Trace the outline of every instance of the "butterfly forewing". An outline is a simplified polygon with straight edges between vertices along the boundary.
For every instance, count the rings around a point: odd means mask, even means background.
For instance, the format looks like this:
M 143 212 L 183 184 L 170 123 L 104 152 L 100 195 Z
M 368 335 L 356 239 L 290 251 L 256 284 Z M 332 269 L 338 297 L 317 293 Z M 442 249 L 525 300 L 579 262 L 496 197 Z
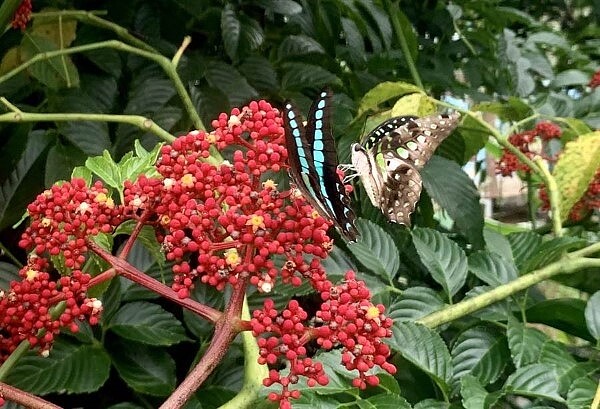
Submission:
M 306 127 L 302 127 L 301 116 L 290 103 L 285 103 L 286 143 L 290 165 L 290 173 L 294 181 L 305 197 L 322 216 L 332 220 L 342 235 L 353 241 L 358 233 L 354 225 L 355 216 L 349 205 L 349 199 L 344 187 L 336 172 L 338 163 L 330 122 L 329 114 L 331 107 L 332 95 L 329 90 L 323 90 L 313 103 L 310 109 Z
M 365 139 L 364 143 L 364 147 L 369 150 L 378 144 L 382 138 L 388 137 L 392 132 L 403 126 L 407 124 L 411 121 L 417 118 L 416 116 L 398 116 L 390 119 L 379 125 L 369 133 Z

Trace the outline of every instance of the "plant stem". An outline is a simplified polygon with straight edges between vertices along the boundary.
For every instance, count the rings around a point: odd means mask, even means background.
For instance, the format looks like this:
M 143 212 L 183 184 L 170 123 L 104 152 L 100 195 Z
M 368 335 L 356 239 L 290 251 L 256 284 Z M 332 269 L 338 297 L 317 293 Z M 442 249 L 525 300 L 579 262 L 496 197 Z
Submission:
M 61 409 L 61 407 L 53 404 L 38 397 L 34 395 L 11 386 L 4 383 L 0 383 L 0 396 L 9 401 L 14 402 L 23 406 L 24 407 L 34 409 Z
M 597 387 L 590 409 L 598 409 L 600 406 L 600 381 L 597 386 Z
M 231 343 L 237 335 L 236 324 L 240 318 L 248 280 L 248 276 L 240 279 L 234 287 L 233 293 L 221 318 L 217 321 L 214 334 L 210 344 L 199 362 L 172 394 L 160 407 L 160 409 L 178 409 L 183 407 L 193 394 L 201 385 L 223 359 Z
M 570 273 L 574 272 L 583 268 L 592 267 L 600 267 L 600 259 L 580 258 L 572 259 L 568 257 L 563 258 L 540 269 L 527 274 L 507 284 L 501 285 L 485 293 L 463 301 L 428 315 L 416 321 L 430 328 L 434 328 L 457 319 L 463 317 L 530 287 L 540 282 L 559 274 Z
M 507 132 L 507 135 L 511 135 L 515 133 L 522 125 L 527 123 L 538 118 L 541 114 L 536 113 L 532 115 L 516 122 L 511 126 Z
M 533 185 L 531 176 L 531 172 L 526 172 L 527 197 L 528 216 L 531 224 L 531 229 L 536 229 L 536 223 L 535 206 L 533 202 L 534 200 L 533 189 Z
M 0 77 L 0 83 L 4 82 L 30 66 L 40 61 L 55 57 L 100 49 L 105 48 L 111 48 L 141 56 L 155 62 L 164 70 L 166 74 L 173 83 L 175 88 L 181 99 L 184 107 L 196 129 L 202 130 L 205 129 L 201 119 L 193 104 L 189 95 L 176 70 L 176 68 L 168 58 L 156 53 L 136 48 L 117 40 L 109 40 L 65 49 L 41 53 L 37 54 L 31 58 Z
M 200 303 L 189 298 L 180 298 L 177 293 L 169 287 L 140 271 L 122 259 L 114 256 L 102 248 L 91 240 L 87 240 L 87 247 L 110 264 L 120 275 L 164 297 L 210 321 L 215 323 L 222 319 L 223 313 L 206 305 Z
M 268 377 L 268 369 L 267 365 L 258 364 L 259 352 L 256 339 L 249 330 L 241 333 L 244 352 L 244 380 L 243 385 L 239 393 L 231 400 L 219 407 L 219 409 L 244 409 L 249 407 L 254 403 L 259 392 L 263 387 L 262 380 Z M 244 299 L 242 318 L 248 320 L 250 316 L 247 301 L 248 300 Z
M 16 364 L 23 355 L 30 349 L 31 345 L 28 340 L 23 340 L 17 347 L 9 356 L 5 362 L 0 366 L 0 381 L 5 379 L 7 375 Z
M 134 115 L 90 114 L 92 113 L 32 113 L 13 110 L 10 103 L 4 97 L 0 97 L 0 101 L 6 106 L 10 108 L 12 112 L 0 114 L 0 123 L 5 122 L 11 122 L 15 123 L 24 122 L 46 122 L 79 121 L 110 122 L 129 124 L 137 127 L 144 131 L 150 132 L 167 142 L 172 142 L 176 138 L 164 129 L 163 129 L 150 119 L 142 116 Z
M 544 176 L 545 181 L 551 208 L 551 216 L 553 224 L 553 231 L 556 237 L 562 237 L 562 223 L 561 210 L 560 195 L 555 178 L 550 173 L 546 165 L 542 159 L 538 158 L 536 161 Z
M 130 34 L 129 30 L 119 25 L 99 17 L 99 15 L 106 14 L 106 11 L 91 11 L 69 10 L 65 10 L 61 11 L 47 11 L 32 14 L 32 18 L 41 19 L 51 19 L 62 18 L 63 20 L 72 19 L 111 31 L 115 33 L 119 37 L 128 43 L 136 47 L 140 48 L 149 52 L 158 53 L 155 49 L 143 41 Z
M 424 89 L 424 87 L 414 61 L 410 52 L 407 40 L 402 29 L 398 16 L 399 11 L 398 4 L 389 0 L 384 0 L 384 4 L 389 16 L 397 39 L 400 45 L 406 62 L 412 77 L 414 84 L 418 86 L 419 88 Z
M 566 257 L 571 258 L 575 258 L 588 256 L 600 251 L 600 242 L 596 242 L 596 243 L 590 245 L 586 247 L 579 250 L 574 251 L 567 254 Z

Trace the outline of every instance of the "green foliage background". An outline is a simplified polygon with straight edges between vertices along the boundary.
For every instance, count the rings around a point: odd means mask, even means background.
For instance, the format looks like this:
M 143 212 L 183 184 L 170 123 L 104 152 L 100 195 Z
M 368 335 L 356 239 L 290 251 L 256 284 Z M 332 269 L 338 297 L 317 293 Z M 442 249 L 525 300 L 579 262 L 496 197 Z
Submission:
M 189 114 L 171 80 L 157 63 L 117 47 L 104 47 L 45 60 L 13 75 L 15 68 L 36 54 L 126 38 L 131 45 L 172 58 L 187 34 L 192 40 L 179 61 L 178 72 L 204 124 L 251 99 L 264 98 L 276 104 L 292 98 L 305 112 L 313 96 L 322 86 L 331 85 L 335 92 L 334 126 L 341 162 L 347 161 L 350 147 L 369 128 L 396 113 L 423 113 L 434 106 L 425 96 L 467 98 L 473 110 L 494 113 L 505 123 L 517 123 L 535 113 L 560 119 L 567 141 L 600 127 L 600 87 L 590 90 L 585 87 L 600 63 L 599 2 L 555 0 L 543 2 L 471 0 L 443 1 L 299 0 L 219 1 L 202 0 L 108 1 L 34 1 L 34 11 L 41 11 L 26 31 L 8 30 L 1 36 L 0 95 L 25 112 L 144 115 L 175 136 L 199 125 Z M 331 278 L 341 277 L 347 269 L 356 269 L 396 321 L 392 343 L 398 375 L 381 375 L 381 386 L 360 392 L 352 388 L 335 352 L 321 355 L 333 381 L 327 386 L 304 391 L 296 408 L 446 408 L 547 407 L 575 409 L 589 407 L 598 382 L 600 325 L 598 265 L 560 279 L 576 289 L 553 297 L 535 287 L 435 329 L 414 322 L 448 305 L 477 296 L 557 261 L 565 253 L 598 241 L 596 221 L 572 227 L 564 237 L 549 238 L 534 231 L 507 232 L 484 224 L 477 189 L 460 168 L 482 147 L 498 152 L 498 146 L 488 142 L 489 130 L 469 116 L 442 146 L 423 172 L 425 190 L 412 232 L 387 223 L 359 189 L 355 195 L 362 241 L 335 249 L 325 265 Z M 113 281 L 101 296 L 107 308 L 100 329 L 83 326 L 79 335 L 62 337 L 48 359 L 28 355 L 5 380 L 66 407 L 152 408 L 161 404 L 210 340 L 211 326 L 122 279 Z M 0 243 L 17 258 L 5 257 L 0 265 L 2 283 L 13 277 L 26 256 L 16 246 L 21 227 L 10 227 L 22 217 L 26 204 L 47 186 L 69 177 L 76 166 L 109 170 L 101 159 L 87 159 L 107 151 L 116 162 L 147 166 L 124 155 L 133 150 L 144 159 L 161 140 L 156 134 L 125 123 L 77 121 L 0 122 Z M 187 408 L 216 408 L 235 395 L 242 383 L 243 350 L 238 342 Z M 159 280 L 168 277 L 168 267 L 143 234 L 129 261 Z M 598 163 L 588 160 L 584 177 L 557 177 L 567 202 L 575 200 L 567 193 L 586 186 Z M 199 286 L 193 296 L 217 306 L 224 302 L 221 294 Z M 432 200 L 441 205 L 455 224 L 443 229 L 434 216 Z M 104 10 L 98 17 L 127 29 L 127 37 L 79 11 Z M 304 290 L 284 287 L 274 296 L 279 306 Z M 553 330 L 541 332 L 527 323 L 540 323 Z M 260 305 L 262 298 L 253 293 L 250 307 Z M 573 159 L 561 165 L 573 173 Z M 269 405 L 259 398 L 258 407 Z

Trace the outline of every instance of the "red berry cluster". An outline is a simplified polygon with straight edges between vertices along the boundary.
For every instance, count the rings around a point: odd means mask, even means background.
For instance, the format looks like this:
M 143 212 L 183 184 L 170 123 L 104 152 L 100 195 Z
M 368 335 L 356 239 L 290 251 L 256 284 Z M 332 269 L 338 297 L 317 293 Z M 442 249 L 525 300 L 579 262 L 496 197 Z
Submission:
M 254 311 L 251 323 L 253 334 L 259 338 L 258 342 L 260 350 L 259 363 L 273 365 L 282 360 L 289 361 L 289 373 L 283 376 L 277 369 L 271 369 L 268 377 L 263 382 L 266 387 L 277 383 L 282 385 L 282 392 L 269 394 L 270 400 L 279 402 L 281 408 L 291 408 L 289 398 L 298 398 L 300 394 L 298 390 L 289 390 L 290 386 L 297 384 L 301 377 L 306 377 L 308 386 L 326 385 L 329 381 L 322 364 L 306 356 L 305 344 L 313 338 L 326 351 L 338 346 L 342 346 L 342 363 L 349 371 L 358 370 L 358 375 L 353 382 L 354 386 L 363 389 L 368 385 L 376 385 L 380 382 L 376 375 L 366 373 L 377 365 L 391 374 L 396 372 L 396 367 L 386 361 L 390 354 L 390 348 L 383 343 L 383 339 L 391 336 L 392 320 L 384 315 L 384 306 L 371 304 L 371 295 L 364 282 L 356 280 L 354 272 L 349 271 L 340 285 L 335 286 L 327 280 L 320 281 L 322 302 L 311 327 L 306 323 L 308 316 L 296 300 L 290 301 L 287 308 L 280 313 L 275 309 L 273 301 L 269 299 L 265 301 L 263 309 Z
M 539 122 L 534 129 L 521 132 L 509 136 L 508 141 L 531 159 L 535 156 L 539 156 L 551 161 L 553 161 L 557 158 L 551 158 L 544 154 L 544 144 L 552 139 L 559 139 L 562 133 L 562 129 L 553 122 Z M 519 161 L 515 154 L 504 148 L 503 153 L 497 165 L 497 172 L 503 176 L 509 176 L 516 171 L 530 172 L 529 167 Z
M 599 86 L 600 86 L 600 70 L 596 72 L 595 72 L 590 80 L 589 84 L 587 85 L 593 89 Z
M 23 0 L 17 9 L 13 17 L 11 24 L 13 28 L 19 28 L 24 31 L 27 25 L 27 24 L 31 17 L 32 8 L 32 4 L 31 0 Z
M 583 196 L 572 208 L 569 215 L 569 220 L 576 222 L 580 221 L 586 217 L 593 209 L 600 209 L 600 170 L 598 170 L 588 188 Z M 543 185 L 539 190 L 539 197 L 542 202 L 541 209 L 547 212 L 550 208 L 550 204 L 546 188 Z
M 111 233 L 122 220 L 120 208 L 115 205 L 107 190 L 99 180 L 92 187 L 88 187 L 83 179 L 75 179 L 55 186 L 39 195 L 27 208 L 31 221 L 19 242 L 19 246 L 28 250 L 33 248 L 36 254 L 41 256 L 47 253 L 51 256 L 63 255 L 67 268 L 80 269 L 86 259 L 87 246 L 85 241 L 89 236 L 101 233 Z
M 125 213 L 132 217 L 139 217 L 145 209 L 156 214 L 155 226 L 168 260 L 175 262 L 173 269 L 174 279 L 173 289 L 183 298 L 187 297 L 197 277 L 203 282 L 222 290 L 227 283 L 234 284 L 242 277 L 246 277 L 263 292 L 269 292 L 279 271 L 271 258 L 277 254 L 287 259 L 282 273 L 284 280 L 300 285 L 300 278 L 321 274 L 320 261 L 305 261 L 304 255 L 309 254 L 323 259 L 331 247 L 331 240 L 326 234 L 330 224 L 315 212 L 301 196 L 289 201 L 290 193 L 280 192 L 267 173 L 282 170 L 288 154 L 283 144 L 284 132 L 280 112 L 265 101 L 257 101 L 241 109 L 234 109 L 229 117 L 223 113 L 212 124 L 215 128 L 213 132 L 194 131 L 163 147 L 156 165 L 161 177 L 153 178 L 141 177 L 133 183 L 127 183 L 125 191 Z M 234 146 L 230 162 L 226 161 L 218 165 L 209 162 L 210 150 L 214 148 L 221 150 Z
M 48 272 L 48 262 L 40 257 L 32 256 L 27 265 L 19 273 L 23 281 L 12 281 L 9 290 L 0 292 L 0 321 L 2 325 L 2 332 L 0 336 L 0 361 L 4 361 L 22 341 L 28 340 L 32 347 L 37 346 L 43 355 L 48 354 L 53 342 L 54 338 L 62 328 L 67 328 L 74 332 L 78 331 L 76 320 L 86 320 L 93 325 L 98 322 L 98 317 L 102 310 L 102 305 L 100 300 L 86 298 L 87 286 L 90 279 L 89 275 L 76 270 L 69 276 L 64 276 L 55 281 Z M 52 309 L 61 301 L 65 301 L 65 308 L 60 315 Z

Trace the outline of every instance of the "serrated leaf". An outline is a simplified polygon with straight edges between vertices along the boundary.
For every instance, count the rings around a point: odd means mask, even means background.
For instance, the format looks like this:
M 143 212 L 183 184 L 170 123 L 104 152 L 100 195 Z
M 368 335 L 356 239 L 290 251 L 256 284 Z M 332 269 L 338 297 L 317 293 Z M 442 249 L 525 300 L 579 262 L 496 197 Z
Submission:
M 262 56 L 248 56 L 238 68 L 240 73 L 246 78 L 250 85 L 258 90 L 263 90 L 274 91 L 278 89 L 278 75 L 270 61 Z
M 505 235 L 496 230 L 493 229 L 486 225 L 483 232 L 484 238 L 486 244 L 486 248 L 491 252 L 497 254 L 502 257 L 511 262 L 514 263 L 512 251 L 510 243 Z
M 232 66 L 220 61 L 212 61 L 207 64 L 205 75 L 208 82 L 211 86 L 223 92 L 227 97 L 231 105 L 236 106 L 244 104 L 249 100 L 258 96 L 257 91 L 249 85 L 246 79 Z
M 393 331 L 393 336 L 389 344 L 396 350 L 400 351 L 404 357 L 406 359 L 422 370 L 435 380 L 439 387 L 446 391 L 449 391 L 449 384 L 452 378 L 452 363 L 450 354 L 442 338 L 434 331 L 422 325 L 408 322 L 394 324 Z
M 34 64 L 29 68 L 29 72 L 39 81 L 50 88 L 55 89 L 77 87 L 79 83 L 79 77 L 77 69 L 71 60 L 66 54 L 48 59 L 39 61 Z M 39 35 L 26 33 L 23 39 L 21 46 L 22 56 L 24 60 L 29 60 L 38 54 L 60 50 L 52 40 Z
M 468 260 L 469 270 L 476 276 L 485 283 L 491 286 L 496 286 L 508 283 L 509 282 L 518 278 L 518 273 L 514 264 L 508 261 L 497 254 L 484 251 L 479 251 L 469 255 Z
M 175 374 L 175 364 L 173 360 L 164 349 L 124 340 L 117 340 L 110 346 L 110 354 L 114 365 L 122 379 L 126 382 L 129 387 L 138 392 L 154 396 L 167 396 L 174 390 L 176 381 Z
M 43 130 L 30 132 L 25 149 L 11 174 L 4 180 L 0 186 L 0 230 L 17 220 L 23 210 L 21 209 L 16 217 L 8 212 L 11 208 L 11 204 L 14 205 L 13 201 L 16 197 L 20 187 L 26 180 L 30 171 L 34 164 L 46 149 L 52 140 Z
M 567 350 L 563 344 L 553 341 L 548 341 L 543 345 L 538 362 L 541 363 L 551 365 L 556 371 L 560 387 L 557 391 L 561 394 L 567 393 L 569 387 L 575 379 L 582 377 L 587 375 L 587 370 L 582 364 L 577 362 Z
M 413 243 L 422 262 L 437 283 L 441 284 L 449 299 L 460 290 L 464 284 L 467 276 L 467 259 L 463 250 L 446 236 L 434 230 L 426 228 L 417 228 L 412 231 Z
M 587 376 L 576 379 L 571 385 L 567 394 L 567 404 L 569 409 L 588 409 L 592 403 L 597 386 L 597 382 L 594 381 Z
M 429 115 L 435 112 L 436 106 L 427 95 L 419 93 L 412 93 L 414 94 L 405 95 L 398 99 L 392 108 L 390 117 L 401 116 L 407 116 L 412 115 L 421 117 Z
M 388 393 L 383 394 L 378 394 L 374 396 L 368 398 L 364 400 L 360 400 L 356 402 L 359 408 L 388 409 L 411 409 L 410 405 L 403 397 L 398 394 Z
M 350 243 L 348 247 L 358 260 L 371 271 L 390 282 L 396 274 L 400 265 L 399 252 L 393 240 L 382 228 L 368 220 L 364 219 L 359 219 L 356 223 L 360 233 L 358 241 L 354 243 Z
M 73 169 L 83 164 L 85 155 L 78 149 L 70 145 L 66 145 L 58 143 L 50 148 L 46 160 L 45 186 L 50 186 L 60 180 L 66 180 L 70 179 Z
M 92 174 L 91 170 L 90 170 L 84 166 L 78 166 L 73 169 L 73 170 L 71 174 L 71 179 L 77 178 L 86 180 L 85 181 L 87 186 L 91 185 L 92 178 Z
M 326 52 L 321 44 L 311 37 L 304 35 L 290 35 L 285 37 L 279 46 L 278 51 L 278 58 L 281 60 L 290 57 L 309 54 L 325 54 Z
M 529 254 L 527 260 L 524 261 L 520 270 L 523 273 L 529 272 L 558 260 L 561 257 L 568 251 L 574 250 L 586 246 L 586 240 L 579 238 L 566 236 L 564 237 L 556 237 L 552 239 L 544 241 Z
M 507 336 L 512 359 L 515 367 L 519 368 L 537 362 L 539 356 L 543 345 L 549 339 L 546 335 L 535 329 L 527 327 L 514 319 L 510 319 L 508 323 Z
M 255 2 L 258 5 L 265 8 L 265 10 L 285 15 L 292 15 L 297 14 L 302 12 L 302 6 L 298 2 L 291 0 L 260 0 Z
M 425 399 L 415 404 L 414 409 L 450 409 L 450 405 L 448 402 L 432 399 Z
M 423 93 L 422 89 L 412 84 L 404 82 L 383 82 L 370 89 L 363 97 L 360 103 L 358 111 L 359 116 L 369 112 L 379 112 L 379 105 L 391 99 L 397 98 L 403 95 L 414 93 Z
M 587 134 L 581 135 L 574 141 L 567 142 L 552 172 L 557 184 L 561 199 L 560 202 L 561 218 L 563 221 L 567 219 L 572 208 L 580 199 L 586 191 L 596 172 L 600 166 L 600 131 L 595 131 Z
M 145 344 L 159 346 L 169 346 L 187 340 L 184 329 L 180 322 L 171 314 L 158 305 L 151 303 L 141 301 L 128 303 L 121 307 L 107 324 L 106 328 L 110 329 L 122 337 L 127 339 Z
M 342 82 L 335 74 L 320 66 L 311 64 L 295 62 L 287 62 L 282 65 L 283 74 L 281 80 L 282 88 L 287 91 L 302 90 L 309 83 L 312 87 L 319 88 L 326 85 L 339 84 Z
M 221 13 L 221 32 L 223 39 L 224 48 L 230 58 L 235 61 L 238 59 L 238 49 L 240 38 L 241 28 L 241 24 L 233 7 L 230 3 L 226 4 Z
M 526 315 L 529 322 L 536 323 L 541 323 L 561 330 L 579 337 L 586 340 L 592 341 L 594 339 L 588 331 L 584 315 L 585 307 L 585 301 L 577 298 L 559 298 L 540 301 L 526 309 Z
M 98 176 L 108 185 L 114 188 L 118 189 L 120 185 L 121 179 L 119 169 L 117 165 L 112 158 L 110 154 L 106 149 L 101 156 L 91 157 L 86 160 L 85 166 Z
M 484 223 L 483 212 L 479 202 L 480 196 L 472 180 L 457 163 L 441 157 L 434 155 L 421 171 L 424 187 L 431 198 L 442 207 L 455 222 L 456 226 L 475 248 L 481 248 L 483 244 L 483 229 Z
M 485 399 L 488 393 L 486 390 L 473 375 L 467 374 L 460 379 L 461 386 L 460 393 L 462 397 L 462 402 L 464 409 L 480 409 L 484 408 Z
M 426 287 L 411 287 L 402 292 L 398 300 L 389 307 L 387 315 L 395 321 L 393 322 L 415 321 L 432 313 L 444 307 L 444 302 L 434 290 Z
M 507 238 L 511 246 L 515 263 L 520 271 L 526 262 L 530 259 L 542 242 L 542 238 L 539 234 L 532 232 L 518 232 L 509 234 Z
M 552 366 L 544 364 L 533 364 L 519 368 L 512 374 L 508 378 L 503 386 L 503 390 L 508 393 L 525 396 L 549 399 L 560 402 L 564 402 L 564 399 L 558 394 L 559 384 L 555 370 Z
M 110 369 L 110 358 L 99 344 L 80 344 L 60 338 L 54 344 L 49 356 L 45 358 L 34 352 L 22 357 L 8 375 L 6 381 L 13 386 L 35 394 L 42 395 L 55 392 L 86 393 L 97 391 L 105 382 L 108 378 Z
M 503 371 L 509 360 L 509 350 L 507 345 L 506 338 L 502 332 L 489 326 L 480 326 L 468 329 L 459 336 L 454 345 L 451 352 L 454 369 L 454 378 L 459 381 L 463 375 L 469 374 L 475 376 L 479 382 L 484 385 L 495 382 L 499 378 Z
M 586 85 L 590 82 L 589 74 L 580 70 L 574 69 L 570 69 L 565 71 L 564 71 L 557 74 L 552 82 L 552 86 L 557 88 L 561 87 L 577 85 Z
M 588 329 L 596 341 L 600 341 L 600 291 L 598 291 L 590 297 L 590 298 L 587 302 L 585 310 L 585 318 L 587 325 Z
M 19 276 L 19 272 L 20 268 L 13 264 L 5 262 L 0 262 L 0 289 L 5 291 L 9 289 L 11 281 L 20 281 L 21 277 Z

